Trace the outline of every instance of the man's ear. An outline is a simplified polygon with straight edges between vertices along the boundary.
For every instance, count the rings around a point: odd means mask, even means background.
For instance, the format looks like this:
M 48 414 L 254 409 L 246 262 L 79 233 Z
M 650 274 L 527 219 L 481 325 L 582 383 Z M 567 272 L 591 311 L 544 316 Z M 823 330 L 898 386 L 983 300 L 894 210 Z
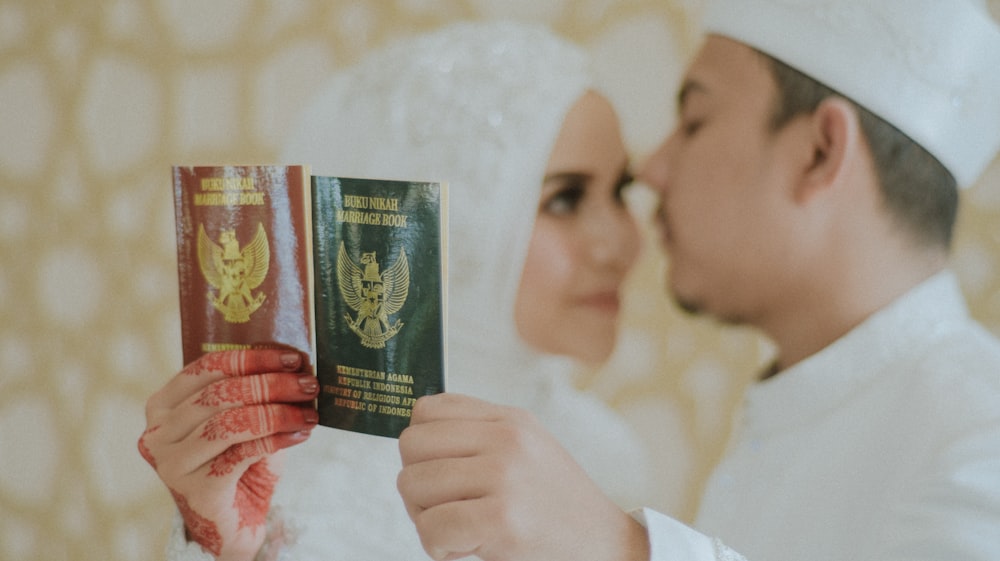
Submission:
M 845 99 L 838 97 L 829 97 L 822 101 L 809 118 L 809 142 L 812 153 L 795 195 L 798 202 L 804 202 L 836 185 L 848 170 L 850 157 L 863 145 L 858 114 L 854 106 Z

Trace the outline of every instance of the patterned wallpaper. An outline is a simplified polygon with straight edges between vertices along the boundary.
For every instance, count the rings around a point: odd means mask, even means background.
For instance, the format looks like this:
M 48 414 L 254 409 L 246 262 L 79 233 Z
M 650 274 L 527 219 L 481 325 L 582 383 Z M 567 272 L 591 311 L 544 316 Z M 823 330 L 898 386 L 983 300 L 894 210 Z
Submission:
M 168 496 L 135 450 L 145 399 L 181 366 L 169 165 L 174 163 L 263 162 L 275 159 L 297 109 L 330 73 L 386 40 L 464 18 L 514 17 L 544 22 L 593 50 L 605 89 L 620 106 L 632 152 L 640 159 L 670 124 L 673 86 L 684 60 L 695 48 L 698 0 L 257 0 L 0 0 L 0 560 L 141 560 L 159 558 L 171 507 Z M 649 243 L 631 285 L 624 341 L 608 367 L 582 376 L 580 383 L 610 400 L 654 441 L 674 482 L 650 501 L 685 518 L 690 516 L 697 489 L 722 446 L 732 407 L 748 377 L 768 353 L 767 346 L 752 334 L 682 317 L 661 294 L 662 256 Z M 1000 163 L 995 162 L 988 176 L 966 195 L 955 261 L 975 315 L 1000 334 Z M 638 208 L 648 210 L 648 199 L 639 196 Z

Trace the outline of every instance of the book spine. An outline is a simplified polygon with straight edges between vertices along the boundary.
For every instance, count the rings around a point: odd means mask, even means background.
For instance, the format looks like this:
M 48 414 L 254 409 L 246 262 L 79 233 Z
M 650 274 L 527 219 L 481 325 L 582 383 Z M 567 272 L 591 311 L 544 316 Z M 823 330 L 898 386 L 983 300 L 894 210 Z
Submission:
M 408 424 L 413 404 L 420 396 L 444 391 L 444 305 L 443 247 L 440 184 L 313 176 L 313 213 L 317 336 L 316 370 L 321 388 L 318 405 L 321 425 L 395 438 Z
M 183 360 L 186 365 L 206 352 L 266 345 L 288 345 L 313 356 L 314 341 L 312 291 L 309 169 L 304 166 L 174 166 L 173 171 Z

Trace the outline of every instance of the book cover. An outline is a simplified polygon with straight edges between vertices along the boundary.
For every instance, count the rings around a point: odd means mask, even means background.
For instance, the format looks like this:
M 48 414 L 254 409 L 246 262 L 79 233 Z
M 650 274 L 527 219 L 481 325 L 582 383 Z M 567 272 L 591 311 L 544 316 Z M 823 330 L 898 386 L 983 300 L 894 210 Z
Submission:
M 409 423 L 412 406 L 418 397 L 444 391 L 446 363 L 446 299 L 446 184 L 314 176 L 312 181 L 316 315 L 316 372 L 321 386 L 318 407 L 321 425 L 395 438 Z
M 308 166 L 252 165 L 227 165 L 223 166 L 173 166 L 172 171 L 174 191 L 183 359 L 185 365 L 207 352 L 274 344 L 288 345 L 313 355 L 313 330 L 310 176 Z

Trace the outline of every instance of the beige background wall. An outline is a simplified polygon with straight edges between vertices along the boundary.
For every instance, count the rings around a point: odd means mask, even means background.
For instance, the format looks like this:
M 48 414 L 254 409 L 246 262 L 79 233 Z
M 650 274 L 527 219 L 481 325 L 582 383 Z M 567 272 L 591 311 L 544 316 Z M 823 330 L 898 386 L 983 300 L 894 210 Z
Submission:
M 135 451 L 146 397 L 180 367 L 170 163 L 268 162 L 276 158 L 296 110 L 331 72 L 388 40 L 462 18 L 519 17 L 543 22 L 592 49 L 606 89 L 620 105 L 633 153 L 641 159 L 671 122 L 673 86 L 682 63 L 695 47 L 698 0 L 290 0 L 283 2 L 231 0 L 88 1 L 0 0 L 0 560 L 139 560 L 159 557 L 170 510 L 169 498 Z M 687 519 L 692 513 L 694 494 L 721 448 L 731 408 L 747 378 L 768 353 L 754 335 L 679 316 L 661 294 L 662 258 L 651 243 L 632 285 L 624 343 L 609 368 L 581 379 L 636 421 L 656 444 L 673 483 L 651 501 Z M 1000 164 L 995 162 L 988 177 L 967 193 L 955 262 L 975 315 L 1000 334 Z

